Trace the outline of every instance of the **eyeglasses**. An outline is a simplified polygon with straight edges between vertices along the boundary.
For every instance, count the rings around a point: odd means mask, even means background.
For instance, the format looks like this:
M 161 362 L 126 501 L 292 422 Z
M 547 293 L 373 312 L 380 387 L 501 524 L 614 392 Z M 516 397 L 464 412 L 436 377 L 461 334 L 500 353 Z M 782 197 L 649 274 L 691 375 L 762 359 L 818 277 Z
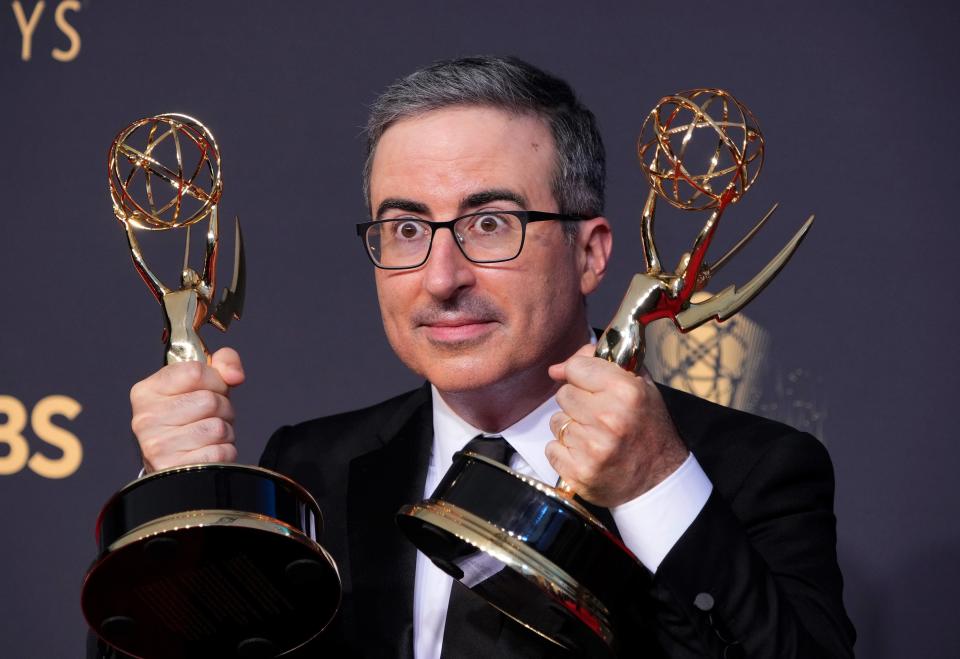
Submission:
M 448 221 L 436 222 L 412 217 L 374 221 L 357 224 L 357 231 L 373 264 L 381 269 L 412 269 L 423 265 L 429 256 L 436 231 L 443 228 L 450 230 L 462 254 L 470 261 L 476 263 L 492 263 L 508 261 L 518 257 L 524 244 L 527 223 L 545 221 L 583 221 L 590 218 L 537 211 L 484 211 L 468 214 Z

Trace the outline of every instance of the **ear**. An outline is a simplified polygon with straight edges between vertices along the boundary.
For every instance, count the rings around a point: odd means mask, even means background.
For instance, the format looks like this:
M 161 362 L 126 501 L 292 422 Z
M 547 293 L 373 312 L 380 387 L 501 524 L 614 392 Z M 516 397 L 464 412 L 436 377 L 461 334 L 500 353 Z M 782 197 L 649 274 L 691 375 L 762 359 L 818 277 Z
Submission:
M 612 249 L 612 233 L 609 221 L 603 216 L 580 222 L 580 230 L 577 237 L 576 245 L 581 275 L 580 284 L 581 294 L 587 295 L 594 291 L 599 285 L 605 274 Z

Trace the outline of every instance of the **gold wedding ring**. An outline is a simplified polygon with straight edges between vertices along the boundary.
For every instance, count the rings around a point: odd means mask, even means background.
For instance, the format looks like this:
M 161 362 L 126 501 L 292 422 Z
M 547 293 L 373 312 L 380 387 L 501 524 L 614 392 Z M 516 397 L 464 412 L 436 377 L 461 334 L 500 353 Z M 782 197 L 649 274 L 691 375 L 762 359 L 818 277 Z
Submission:
M 557 434 L 557 439 L 564 447 L 568 447 L 567 446 L 564 440 L 564 436 L 567 429 L 570 424 L 574 421 L 572 418 L 568 418 L 560 427 Z

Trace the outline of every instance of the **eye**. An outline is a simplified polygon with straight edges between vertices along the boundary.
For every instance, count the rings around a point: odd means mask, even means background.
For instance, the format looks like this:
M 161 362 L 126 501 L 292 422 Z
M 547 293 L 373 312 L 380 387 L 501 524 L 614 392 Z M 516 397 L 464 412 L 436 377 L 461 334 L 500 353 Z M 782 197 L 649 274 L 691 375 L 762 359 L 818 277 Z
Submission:
M 490 215 L 479 218 L 477 224 L 477 228 L 482 232 L 494 232 L 501 226 L 502 222 L 499 217 Z
M 475 215 L 466 230 L 480 236 L 497 234 L 509 227 L 509 216 L 490 213 L 491 214 Z
M 424 236 L 426 232 L 426 227 L 419 222 L 411 219 L 412 220 L 398 220 L 394 221 L 393 233 L 398 239 L 406 241 L 416 240 Z

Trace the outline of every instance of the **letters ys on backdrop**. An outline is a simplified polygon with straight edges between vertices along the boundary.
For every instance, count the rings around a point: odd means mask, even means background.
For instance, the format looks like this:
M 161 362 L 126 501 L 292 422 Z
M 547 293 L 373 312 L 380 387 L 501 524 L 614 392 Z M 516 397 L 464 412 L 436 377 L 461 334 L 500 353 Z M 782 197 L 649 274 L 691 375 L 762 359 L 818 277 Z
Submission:
M 34 53 L 34 46 L 45 49 L 48 45 L 35 42 L 34 38 L 37 34 L 37 29 L 44 21 L 52 21 L 61 34 L 49 52 L 53 59 L 62 62 L 69 62 L 76 59 L 81 50 L 81 38 L 79 33 L 69 21 L 69 12 L 79 12 L 82 7 L 80 0 L 61 0 L 57 3 L 51 2 L 52 12 L 47 11 L 48 2 L 41 1 L 33 2 L 16 0 L 11 3 L 12 14 L 21 35 L 21 45 L 20 58 L 24 61 L 30 61 Z

